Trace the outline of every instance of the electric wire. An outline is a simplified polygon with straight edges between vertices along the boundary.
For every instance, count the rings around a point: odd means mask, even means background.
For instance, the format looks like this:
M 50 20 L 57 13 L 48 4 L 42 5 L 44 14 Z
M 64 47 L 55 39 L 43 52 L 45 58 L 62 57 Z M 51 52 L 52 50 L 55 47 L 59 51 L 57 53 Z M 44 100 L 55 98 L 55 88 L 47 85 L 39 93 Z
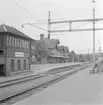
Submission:
M 66 27 L 67 24 L 68 26 L 67 22 L 66 24 L 63 25 L 65 26 L 61 25 L 62 26 L 51 28 L 54 30 L 55 29 L 59 29 L 63 27 Z
M 32 16 L 37 19 L 40 19 L 36 17 L 35 16 L 35 15 L 30 12 L 26 9 L 21 6 L 14 1 L 16 0 L 11 1 L 11 2 L 23 10 L 28 13 Z
M 46 31 L 49 31 L 45 29 L 32 24 L 31 23 L 27 23 L 27 24 L 39 29 Z M 23 28 L 24 23 L 22 26 Z M 26 24 L 25 23 L 25 25 L 26 25 Z
M 16 1 L 15 0 L 11 1 L 11 2 L 23 10 L 31 15 L 37 19 L 39 18 L 36 17 L 30 12 L 18 4 L 14 2 Z M 46 31 L 48 30 L 42 28 L 35 25 L 34 24 L 33 22 L 33 24 L 31 23 L 27 23 L 27 24 L 39 29 Z M 42 24 L 40 23 L 35 23 L 36 24 Z M 24 23 L 22 26 L 25 25 Z
M 80 29 L 80 28 L 85 26 L 91 23 L 89 21 L 88 23 L 84 23 L 76 27 L 76 28 Z

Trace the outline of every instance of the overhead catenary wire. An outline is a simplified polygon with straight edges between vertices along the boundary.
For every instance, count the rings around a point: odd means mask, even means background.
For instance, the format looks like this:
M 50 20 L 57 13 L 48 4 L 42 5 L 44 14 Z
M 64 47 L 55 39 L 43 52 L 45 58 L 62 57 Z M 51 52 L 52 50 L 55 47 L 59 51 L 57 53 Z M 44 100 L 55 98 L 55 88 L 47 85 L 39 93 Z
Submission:
M 35 15 L 27 10 L 27 9 L 24 8 L 15 2 L 15 0 L 12 0 L 11 2 L 23 10 L 28 13 L 32 16 L 37 19 L 40 19 L 36 17 L 35 16 Z
M 39 20 L 37 17 L 36 17 L 30 12 L 18 4 L 14 2 L 16 1 L 14 0 L 11 2 L 23 10 L 31 15 Z M 22 24 L 22 28 L 24 25 L 28 25 L 27 24 L 39 29 L 43 30 L 44 31 L 49 31 L 45 29 L 32 24 L 33 23 L 28 23 L 26 24 Z M 38 22 L 38 24 L 39 24 L 39 23 Z
M 65 27 L 69 24 L 64 24 L 64 26 L 62 25 L 60 25 L 51 29 L 55 30 L 53 29 L 59 29 L 63 27 Z
M 22 27 L 24 27 L 24 25 L 30 25 L 36 28 L 46 31 L 49 31 L 45 29 L 37 26 L 30 23 L 25 23 L 27 24 L 22 24 Z
M 84 23 L 76 27 L 77 29 L 78 27 L 78 29 L 87 25 L 90 24 L 89 21 L 88 23 Z
M 47 21 L 49 19 L 40 20 L 39 18 L 35 17 L 35 15 L 27 10 L 27 9 L 24 8 L 15 2 L 17 0 L 12 0 L 12 3 L 16 5 L 20 8 L 34 17 L 38 19 L 37 22 L 42 21 Z M 60 19 L 50 19 L 53 20 L 62 20 L 66 18 L 62 18 Z

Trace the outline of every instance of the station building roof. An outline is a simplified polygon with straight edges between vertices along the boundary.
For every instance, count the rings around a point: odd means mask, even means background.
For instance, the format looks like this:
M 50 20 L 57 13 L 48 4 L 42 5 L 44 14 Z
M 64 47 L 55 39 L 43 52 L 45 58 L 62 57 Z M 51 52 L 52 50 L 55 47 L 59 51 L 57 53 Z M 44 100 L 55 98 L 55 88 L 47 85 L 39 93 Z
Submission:
M 33 39 L 32 38 L 26 35 L 22 32 L 13 27 L 8 26 L 8 25 L 3 24 L 1 25 L 0 26 L 0 33 L 5 32 L 6 32 L 17 35 L 18 36 L 24 37 L 29 39 Z
M 68 47 L 69 46 L 59 45 L 56 47 L 60 50 L 67 52 L 69 51 L 68 48 Z

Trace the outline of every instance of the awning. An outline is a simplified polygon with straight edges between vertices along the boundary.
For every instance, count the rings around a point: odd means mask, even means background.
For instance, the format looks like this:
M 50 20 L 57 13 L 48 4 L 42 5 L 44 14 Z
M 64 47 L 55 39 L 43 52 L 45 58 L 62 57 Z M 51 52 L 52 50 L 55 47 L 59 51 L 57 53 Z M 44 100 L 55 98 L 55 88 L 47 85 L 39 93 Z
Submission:
M 72 57 L 65 57 L 63 58 L 69 59 Z
M 63 58 L 70 59 L 72 57 L 67 57 L 59 55 L 49 55 L 47 56 L 58 58 Z
M 64 58 L 64 56 L 56 55 L 48 55 L 51 57 L 60 58 Z

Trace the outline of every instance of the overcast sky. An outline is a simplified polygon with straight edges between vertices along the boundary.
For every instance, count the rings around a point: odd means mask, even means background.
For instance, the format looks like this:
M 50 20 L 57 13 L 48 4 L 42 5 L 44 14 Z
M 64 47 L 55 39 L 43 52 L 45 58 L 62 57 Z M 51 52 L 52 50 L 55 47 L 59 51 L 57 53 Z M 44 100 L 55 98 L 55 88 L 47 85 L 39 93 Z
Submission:
M 24 29 L 20 26 L 24 23 L 31 22 L 37 23 L 37 20 L 42 20 L 48 19 L 48 11 L 51 11 L 51 18 L 54 19 L 60 19 L 65 18 L 66 20 L 83 19 L 92 18 L 92 0 L 0 0 L 0 24 L 4 23 L 10 26 L 13 26 L 22 31 L 26 34 L 35 39 L 39 39 L 39 35 L 43 33 L 43 34 L 47 35 L 47 32 L 36 28 L 29 25 L 25 25 Z M 89 48 L 91 51 L 93 47 L 93 36 L 92 32 L 73 32 L 69 33 L 65 32 L 66 33 L 54 33 L 57 35 L 51 35 L 51 38 L 57 38 L 60 40 L 60 44 L 68 46 L 70 51 L 73 50 L 77 53 L 87 53 Z M 99 18 L 103 18 L 103 0 L 96 0 L 96 17 Z M 98 51 L 99 45 L 102 47 L 103 50 L 103 31 L 99 31 L 97 32 L 96 33 L 96 48 Z M 81 24 L 76 24 L 72 27 L 76 28 L 80 27 L 81 28 L 88 28 L 92 27 L 92 24 L 90 23 L 79 23 Z M 61 24 L 57 25 L 53 25 L 52 28 L 59 29 L 68 29 L 68 24 Z M 37 24 L 37 26 L 47 29 L 47 24 Z M 103 27 L 103 22 L 100 22 L 96 23 L 97 28 L 98 27 Z M 25 10 L 21 9 L 24 8 Z M 28 12 L 24 11 L 27 10 Z M 45 21 L 41 21 L 43 22 Z M 23 8 L 20 8 L 21 7 Z M 29 12 L 31 13 L 28 13 Z

